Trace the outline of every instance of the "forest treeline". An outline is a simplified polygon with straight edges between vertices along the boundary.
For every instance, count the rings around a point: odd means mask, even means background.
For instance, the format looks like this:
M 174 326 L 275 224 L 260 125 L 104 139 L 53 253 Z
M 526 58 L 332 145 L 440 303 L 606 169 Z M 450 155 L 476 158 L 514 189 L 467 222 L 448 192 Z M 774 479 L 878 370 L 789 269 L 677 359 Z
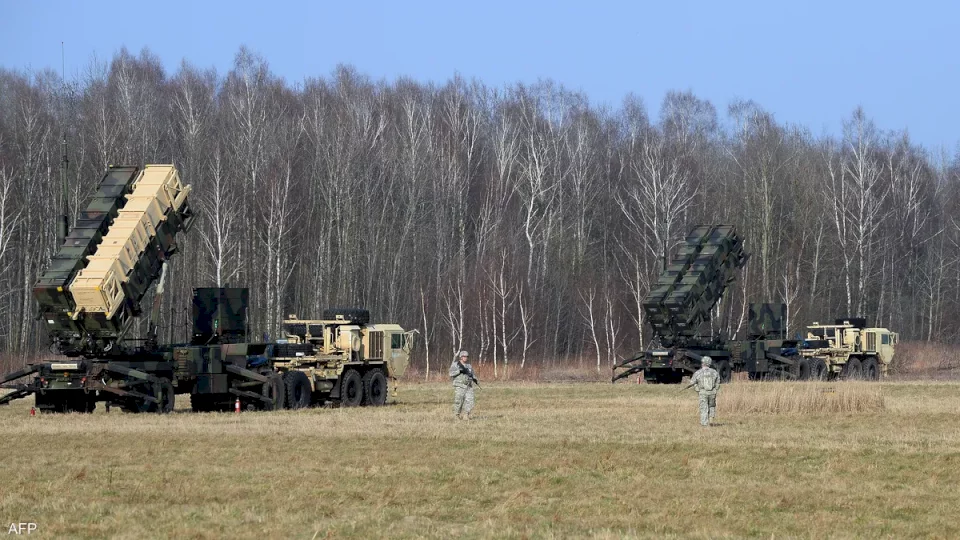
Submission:
M 242 47 L 226 75 L 184 63 L 172 74 L 148 50 L 136 55 L 121 49 L 107 64 L 93 61 L 81 76 L 64 82 L 57 73 L 0 69 L 0 349 L 25 359 L 47 348 L 31 287 L 56 250 L 56 219 L 66 203 L 72 220 L 82 210 L 107 164 L 176 163 L 185 182 L 193 185 L 192 204 L 199 217 L 192 231 L 180 237 L 181 254 L 172 260 L 161 316 L 162 338 L 183 341 L 189 332 L 191 289 L 197 286 L 249 286 L 255 335 L 276 337 L 284 315 L 317 316 L 328 306 L 367 306 L 375 319 L 419 329 L 415 361 L 421 368 L 447 361 L 454 350 L 467 347 L 479 360 L 496 364 L 573 363 L 603 367 L 651 340 L 639 304 L 668 256 L 695 224 L 730 223 L 744 236 L 750 260 L 717 309 L 713 329 L 733 336 L 744 327 L 747 302 L 774 301 L 788 303 L 791 334 L 814 321 L 856 314 L 901 333 L 903 339 L 955 342 L 960 330 L 960 223 L 957 218 L 960 158 L 913 143 L 906 132 L 880 130 L 860 108 L 842 120 L 842 135 L 815 135 L 803 126 L 782 123 L 756 103 L 741 100 L 721 109 L 689 92 L 669 92 L 655 112 L 631 95 L 616 109 L 595 106 L 583 95 L 550 81 L 501 87 L 455 78 L 441 85 L 408 80 L 375 81 L 349 67 L 292 84 L 271 72 L 265 59 Z M 61 137 L 65 132 L 69 162 L 66 195 L 60 181 Z

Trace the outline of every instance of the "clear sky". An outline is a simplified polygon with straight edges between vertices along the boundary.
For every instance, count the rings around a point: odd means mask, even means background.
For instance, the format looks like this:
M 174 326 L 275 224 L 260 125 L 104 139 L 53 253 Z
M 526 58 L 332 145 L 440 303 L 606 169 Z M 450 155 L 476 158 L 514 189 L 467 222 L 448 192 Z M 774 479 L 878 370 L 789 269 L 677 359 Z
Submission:
M 840 132 L 842 120 L 861 104 L 882 130 L 908 129 L 912 137 L 932 150 L 956 151 L 960 135 L 960 2 L 913 2 L 820 0 L 602 2 L 459 1 L 392 1 L 286 2 L 265 0 L 222 2 L 165 0 L 160 2 L 106 1 L 0 0 L 0 67 L 19 69 L 60 68 L 60 41 L 65 41 L 67 78 L 78 75 L 94 55 L 107 60 L 123 45 L 136 54 L 145 46 L 161 58 L 171 74 L 182 59 L 226 73 L 241 43 L 264 56 L 274 72 L 293 84 L 308 76 L 328 75 L 338 63 L 350 64 L 376 79 L 409 76 L 418 80 L 443 82 L 456 73 L 495 85 L 548 78 L 585 93 L 592 102 L 616 107 L 629 91 L 641 96 L 655 119 L 666 90 L 688 90 L 713 102 L 724 121 L 728 103 L 735 98 L 752 99 L 783 121 L 803 124 L 816 134 Z

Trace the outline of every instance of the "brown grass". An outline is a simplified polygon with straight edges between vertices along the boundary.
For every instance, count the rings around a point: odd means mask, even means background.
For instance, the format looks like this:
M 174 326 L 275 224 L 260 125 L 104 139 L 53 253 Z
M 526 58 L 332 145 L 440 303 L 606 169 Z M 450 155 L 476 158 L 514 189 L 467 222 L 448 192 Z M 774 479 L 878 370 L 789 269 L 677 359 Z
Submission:
M 120 413 L 29 417 L 29 399 L 0 409 L 0 431 L 4 432 L 0 523 L 36 521 L 40 537 L 315 538 L 428 537 L 432 538 L 689 537 L 959 537 L 960 436 L 955 415 L 960 408 L 960 383 L 882 383 L 883 411 L 762 414 L 738 409 L 733 400 L 739 393 L 791 388 L 791 383 L 735 383 L 722 387 L 717 427 L 698 426 L 696 394 L 673 385 L 499 383 L 491 380 L 479 393 L 474 421 L 453 421 L 448 384 L 403 385 L 397 404 L 377 409 L 320 409 L 269 413 L 138 415 Z
M 757 382 L 725 385 L 721 389 L 723 410 L 733 414 L 786 414 L 819 415 L 827 414 L 881 412 L 884 408 L 884 397 L 882 384 L 859 382 L 816 383 Z
M 472 364 L 475 372 L 482 385 L 484 381 L 515 382 L 609 382 L 611 373 L 607 365 L 599 371 L 595 367 L 579 367 L 575 365 L 553 364 L 543 365 L 533 362 L 521 368 L 517 365 L 499 366 L 495 369 L 491 361 L 481 364 Z M 425 374 L 425 370 L 421 367 L 411 367 L 404 375 L 404 381 L 419 383 L 424 382 L 444 383 L 449 381 L 448 371 L 449 363 L 438 366 L 432 366 L 428 379 Z

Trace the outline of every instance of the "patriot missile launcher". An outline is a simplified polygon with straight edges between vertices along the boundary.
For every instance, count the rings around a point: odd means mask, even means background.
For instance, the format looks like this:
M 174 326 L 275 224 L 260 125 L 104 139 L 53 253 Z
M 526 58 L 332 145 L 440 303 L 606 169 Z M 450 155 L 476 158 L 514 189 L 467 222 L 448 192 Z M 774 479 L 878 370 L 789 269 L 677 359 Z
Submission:
M 748 257 L 743 250 L 743 241 L 731 225 L 700 226 L 693 229 L 645 298 L 642 304 L 647 320 L 653 331 L 655 346 L 615 365 L 613 381 L 641 372 L 648 383 L 679 383 L 684 375 L 697 371 L 702 356 L 710 356 L 723 380 L 729 380 L 733 369 L 730 349 L 721 335 L 702 335 L 701 328 L 710 318 L 710 314 L 729 284 L 735 279 L 736 271 L 744 265 Z
M 168 258 L 177 253 L 176 234 L 188 230 L 193 218 L 187 199 L 191 187 L 182 184 L 177 171 L 172 165 L 146 165 L 142 170 L 136 167 L 110 167 L 103 176 L 96 193 L 33 290 L 53 348 L 68 358 L 38 363 L 0 377 L 0 388 L 13 391 L 0 397 L 0 405 L 34 393 L 39 410 L 55 412 L 92 412 L 99 401 L 133 412 L 172 412 L 177 394 L 190 393 L 193 411 L 215 411 L 235 408 L 270 410 L 284 407 L 299 408 L 330 401 L 344 405 L 382 405 L 387 398 L 387 379 L 401 376 L 408 363 L 412 334 L 393 324 L 370 324 L 367 310 L 328 310 L 322 320 L 286 320 L 287 337 L 274 343 L 248 342 L 247 308 L 250 294 L 246 288 L 194 288 L 192 337 L 188 343 L 160 345 L 156 339 L 156 324 Z M 153 325 L 145 339 L 133 340 L 127 334 L 141 312 L 142 298 L 155 282 Z
M 806 339 L 787 337 L 787 306 L 781 303 L 750 303 L 745 335 L 738 340 L 728 340 L 718 334 L 701 334 L 701 329 L 710 319 L 710 313 L 748 258 L 743 249 L 743 242 L 731 226 L 699 226 L 692 231 L 643 301 L 644 312 L 654 334 L 653 347 L 638 353 L 613 367 L 613 382 L 642 371 L 645 381 L 652 383 L 679 383 L 683 376 L 697 371 L 702 356 L 711 356 L 723 382 L 729 381 L 734 371 L 747 371 L 750 380 L 776 379 L 781 380 L 825 379 L 832 377 L 877 379 L 886 372 L 892 360 L 897 334 L 883 328 L 867 328 L 864 319 L 838 319 L 834 325 L 811 325 Z
M 0 404 L 35 393 L 37 405 L 41 410 L 91 412 L 98 401 L 108 401 L 135 412 L 154 410 L 165 412 L 173 409 L 174 392 L 169 363 L 153 341 L 141 342 L 129 339 L 127 334 L 141 312 L 141 302 L 148 289 L 162 276 L 166 260 L 177 253 L 176 235 L 190 228 L 194 217 L 187 200 L 192 187 L 182 183 L 174 165 L 147 165 L 142 168 L 131 166 L 109 166 L 100 180 L 96 192 L 34 287 L 34 295 L 39 305 L 39 317 L 45 324 L 52 349 L 69 358 L 61 361 L 35 363 L 22 370 L 0 377 L 0 387 L 14 391 L 0 398 Z M 34 376 L 30 383 L 14 382 L 28 376 Z
M 177 252 L 176 234 L 189 229 L 194 217 L 187 200 L 192 186 L 182 184 L 176 168 L 171 165 L 148 165 L 141 169 L 134 167 L 110 167 L 104 174 L 97 191 L 34 288 L 34 295 L 40 307 L 40 316 L 46 324 L 49 339 L 58 352 L 70 357 L 84 356 L 92 358 L 111 353 L 124 339 L 136 317 L 141 314 L 140 302 L 148 289 L 160 276 L 163 263 Z
M 189 229 L 194 217 L 187 200 L 191 187 L 182 183 L 177 170 L 173 165 L 148 165 L 141 167 L 109 167 L 101 179 L 97 191 L 33 290 L 53 348 L 68 359 L 33 364 L 22 370 L 0 377 L 0 387 L 14 391 L 0 398 L 0 404 L 35 393 L 38 409 L 53 412 L 92 412 L 99 401 L 133 412 L 170 412 L 174 407 L 176 393 L 196 394 L 196 403 L 233 404 L 238 400 L 246 408 L 270 409 L 283 407 L 283 378 L 262 355 L 266 345 L 245 345 L 247 289 L 196 289 L 194 295 L 194 334 L 190 345 L 159 345 L 156 340 L 156 321 L 168 259 L 177 253 L 176 235 Z M 152 328 L 145 339 L 131 339 L 128 332 L 141 314 L 143 296 L 156 283 Z

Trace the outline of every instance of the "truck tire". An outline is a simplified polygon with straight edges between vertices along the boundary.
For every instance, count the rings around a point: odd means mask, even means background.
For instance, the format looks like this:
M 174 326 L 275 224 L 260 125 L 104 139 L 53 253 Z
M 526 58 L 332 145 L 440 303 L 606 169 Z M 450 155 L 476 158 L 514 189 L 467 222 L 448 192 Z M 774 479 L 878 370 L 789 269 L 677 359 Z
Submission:
M 841 373 L 844 379 L 849 380 L 857 380 L 862 379 L 863 371 L 862 363 L 859 357 L 850 357 L 843 367 Z
M 806 358 L 801 358 L 799 361 L 799 380 L 803 381 L 811 379 L 811 372 L 812 374 L 810 359 Z
M 366 325 L 370 323 L 370 315 L 368 310 L 360 308 L 330 308 L 323 311 L 323 320 L 335 320 L 339 317 L 351 324 Z
M 348 369 L 343 373 L 340 385 L 340 405 L 347 407 L 354 407 L 358 406 L 362 403 L 364 395 L 363 381 L 359 373 L 354 369 Z
M 267 376 L 268 380 L 263 385 L 261 396 L 262 395 L 270 400 L 263 403 L 262 408 L 265 410 L 281 410 L 284 408 L 286 397 L 284 377 L 278 373 L 272 373 Z
M 364 396 L 363 401 L 363 405 L 376 406 L 381 406 L 386 403 L 387 395 L 387 382 L 386 377 L 382 369 L 376 368 L 367 372 L 363 377 Z
M 293 410 L 307 408 L 311 405 L 312 397 L 312 392 L 309 379 L 306 374 L 301 371 L 289 371 L 283 375 L 286 392 L 286 407 Z
M 725 360 L 722 360 L 717 363 L 716 369 L 720 377 L 720 383 L 729 383 L 732 378 L 732 370 L 729 362 Z
M 120 404 L 121 410 L 126 412 L 135 414 L 155 412 L 158 410 L 157 403 L 150 402 L 136 397 L 128 396 Z M 152 383 L 144 381 L 135 386 L 135 390 L 139 392 L 150 396 L 156 398 L 162 393 L 159 389 L 159 383 Z
M 826 364 L 824 360 L 819 358 L 810 359 L 810 377 L 812 380 L 823 381 L 828 378 L 828 373 Z
M 880 370 L 876 358 L 870 357 L 863 361 L 862 368 L 863 378 L 870 381 L 877 381 L 880 377 Z

